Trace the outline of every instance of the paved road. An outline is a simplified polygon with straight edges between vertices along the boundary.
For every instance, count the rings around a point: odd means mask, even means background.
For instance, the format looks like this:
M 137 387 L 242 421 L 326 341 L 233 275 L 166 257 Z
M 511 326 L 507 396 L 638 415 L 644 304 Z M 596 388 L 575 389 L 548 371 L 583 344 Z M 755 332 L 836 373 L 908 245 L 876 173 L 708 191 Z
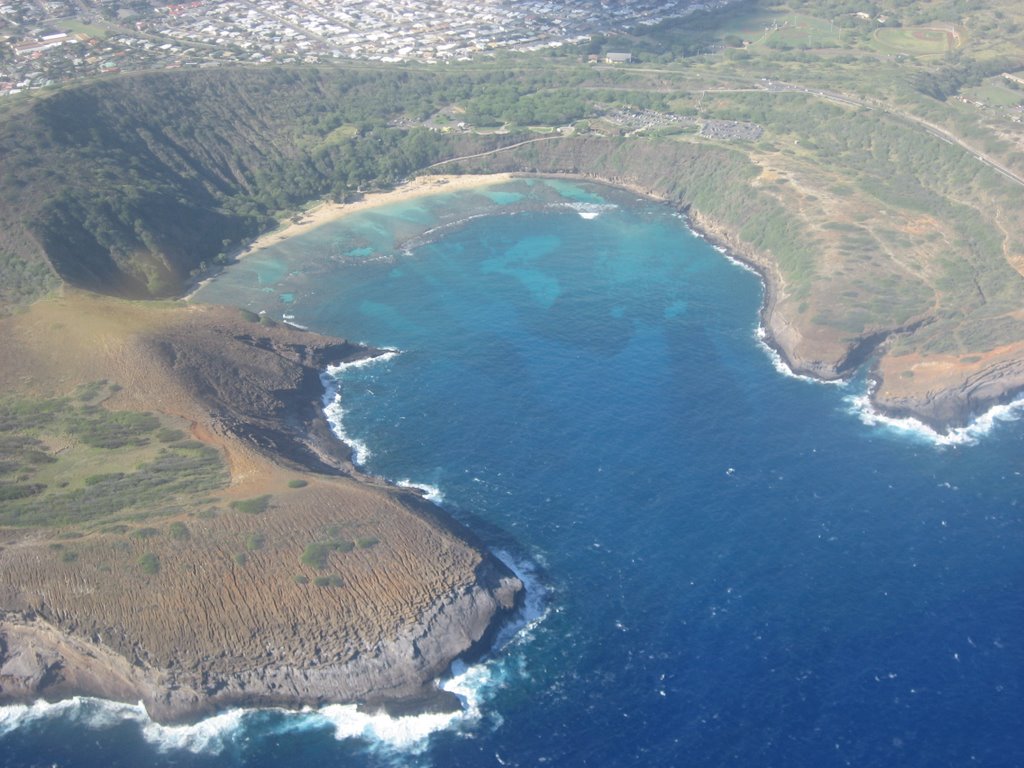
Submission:
M 931 135 L 948 143 L 956 145 L 1007 178 L 1024 187 L 1024 177 L 1012 171 L 987 154 L 971 146 L 951 132 L 924 119 L 910 113 L 894 109 L 889 105 L 879 102 L 870 102 L 844 94 L 823 90 L 811 89 L 784 83 L 775 83 L 765 91 L 800 92 L 842 104 L 861 107 L 882 112 L 898 119 L 918 125 Z
M 433 168 L 463 160 L 473 159 L 486 156 L 513 149 L 522 146 L 534 143 L 564 138 L 560 133 L 556 135 L 546 136 L 527 140 L 493 149 L 468 155 L 461 156 L 444 160 L 430 165 L 425 168 Z
M 886 103 L 864 100 L 844 93 L 804 87 L 797 85 L 776 81 L 769 86 L 700 89 L 700 93 L 739 93 L 750 92 L 773 93 L 803 93 L 837 103 L 880 111 L 903 121 L 917 125 L 931 135 L 948 143 L 956 145 L 1008 179 L 1024 188 L 1024 177 L 1014 172 L 989 155 L 977 149 L 947 130 L 913 114 L 895 109 Z M 630 67 L 627 71 L 666 75 L 680 75 L 685 74 L 678 70 Z

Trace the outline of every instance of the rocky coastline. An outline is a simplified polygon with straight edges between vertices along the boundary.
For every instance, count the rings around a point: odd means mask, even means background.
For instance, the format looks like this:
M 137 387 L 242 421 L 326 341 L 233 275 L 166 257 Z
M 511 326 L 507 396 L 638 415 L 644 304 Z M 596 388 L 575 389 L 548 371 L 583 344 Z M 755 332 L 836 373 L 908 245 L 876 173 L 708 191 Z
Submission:
M 0 545 L 0 569 L 9 576 L 0 591 L 0 704 L 63 699 L 80 694 L 129 703 L 143 702 L 151 718 L 165 724 L 190 722 L 232 707 L 304 707 L 346 702 L 405 712 L 456 708 L 459 702 L 435 686 L 455 658 L 480 652 L 523 602 L 523 583 L 467 530 L 413 490 L 394 487 L 355 471 L 347 448 L 332 433 L 323 413 L 321 373 L 327 365 L 376 356 L 380 351 L 280 325 L 271 328 L 237 319 L 227 307 L 188 307 L 156 330 L 132 335 L 129 346 L 169 392 L 173 408 L 193 419 L 193 434 L 221 447 L 232 468 L 233 483 L 260 489 L 268 474 L 283 471 L 308 483 L 259 518 L 225 511 L 213 520 L 187 519 L 193 536 L 186 553 L 162 549 L 159 577 L 104 579 L 100 573 L 129 545 L 94 532 L 77 541 L 82 553 L 74 564 L 48 564 L 43 533 L 5 536 Z M 344 588 L 324 589 L 292 579 L 302 545 L 326 525 L 364 527 L 382 543 L 336 560 Z M 250 553 L 250 563 L 241 568 L 222 550 L 225 537 L 238 538 L 257 528 L 278 546 Z M 152 400 L 151 394 L 125 387 L 125 396 Z M 100 311 L 104 299 L 84 301 Z
M 926 389 L 897 382 L 885 369 L 883 354 L 898 336 L 910 333 L 929 322 L 927 317 L 905 325 L 872 331 L 853 338 L 820 340 L 808 345 L 808 327 L 792 320 L 779 310 L 780 300 L 786 293 L 785 281 L 772 257 L 752 249 L 725 226 L 696 208 L 668 197 L 653 184 L 595 173 L 541 171 L 530 174 L 595 182 L 627 190 L 656 201 L 675 206 L 686 215 L 691 227 L 697 234 L 758 274 L 764 287 L 764 298 L 760 313 L 764 343 L 777 353 L 782 361 L 793 374 L 830 382 L 845 380 L 867 364 L 867 376 L 872 382 L 868 394 L 872 407 L 883 416 L 895 419 L 914 419 L 940 435 L 966 427 L 992 409 L 1016 401 L 1024 392 L 1024 360 L 1018 351 L 994 355 L 991 362 L 968 374 L 955 376 Z M 807 354 L 802 351 L 808 348 L 825 354 Z

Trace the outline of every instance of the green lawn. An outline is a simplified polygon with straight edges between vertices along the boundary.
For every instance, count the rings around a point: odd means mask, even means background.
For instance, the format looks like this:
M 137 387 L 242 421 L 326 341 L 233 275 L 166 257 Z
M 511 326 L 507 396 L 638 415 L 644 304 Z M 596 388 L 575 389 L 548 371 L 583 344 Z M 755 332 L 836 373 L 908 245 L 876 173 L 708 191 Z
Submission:
M 953 45 L 953 35 L 945 30 L 922 27 L 912 27 L 910 28 L 881 28 L 876 31 L 873 38 L 875 46 L 878 50 L 887 53 L 900 53 L 913 56 L 934 55 L 942 54 L 952 49 Z
M 991 78 L 978 87 L 964 90 L 963 94 L 968 100 L 980 102 L 994 107 L 1010 107 L 1015 106 L 1024 100 L 1024 90 L 1018 91 L 1002 84 L 1002 78 Z

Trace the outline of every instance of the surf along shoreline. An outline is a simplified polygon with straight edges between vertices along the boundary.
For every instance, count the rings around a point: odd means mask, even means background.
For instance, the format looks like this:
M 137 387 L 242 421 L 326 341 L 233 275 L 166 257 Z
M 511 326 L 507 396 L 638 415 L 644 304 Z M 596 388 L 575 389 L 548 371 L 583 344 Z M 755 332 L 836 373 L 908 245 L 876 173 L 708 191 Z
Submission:
M 58 370 L 88 381 L 103 375 L 123 384 L 111 398 L 112 410 L 157 411 L 188 426 L 192 438 L 217 448 L 230 472 L 230 482 L 202 504 L 220 503 L 215 512 L 176 515 L 190 533 L 185 541 L 167 535 L 142 538 L 87 527 L 77 536 L 74 559 L 54 558 L 46 539 L 61 536 L 62 529 L 7 530 L 0 553 L 0 569 L 7 574 L 0 616 L 0 704 L 66 700 L 79 695 L 124 702 L 143 701 L 152 720 L 163 724 L 192 723 L 235 707 L 302 707 L 353 702 L 368 711 L 449 712 L 459 709 L 458 697 L 437 687 L 456 659 L 477 658 L 524 605 L 523 584 L 471 531 L 415 492 L 358 472 L 326 419 L 320 375 L 330 365 L 378 356 L 382 351 L 278 324 L 255 323 L 234 308 L 207 304 L 161 308 L 70 291 L 2 322 L 4 343 L 24 352 L 0 377 L 16 393 L 15 381 L 42 378 Z M 340 524 L 356 542 L 353 552 L 331 559 L 329 570 L 300 564 L 301 549 Z M 108 578 L 94 575 L 122 547 L 131 563 L 142 551 L 158 553 L 158 575 L 127 566 Z M 263 511 L 235 511 L 233 503 L 261 495 L 271 501 Z M 312 580 L 325 572 L 340 574 L 344 589 L 322 589 Z M 47 343 L 36 331 L 56 324 L 67 329 L 59 344 Z M 253 534 L 261 539 L 242 562 L 229 555 Z M 77 589 L 83 568 L 91 575 L 86 594 Z M 85 342 L 99 331 L 105 339 L 99 349 Z M 390 629 L 394 617 L 402 618 L 401 632 Z M 163 528 L 174 516 L 152 521 Z
M 682 205 L 634 181 L 594 174 L 536 170 L 522 171 L 508 171 L 456 174 L 420 175 L 391 191 L 367 194 L 363 199 L 346 205 L 323 201 L 313 206 L 301 217 L 256 239 L 236 254 L 239 259 L 355 213 L 428 195 L 488 187 L 517 179 L 534 178 L 565 179 L 599 184 L 633 193 L 650 200 L 672 206 L 685 215 L 691 230 L 730 258 L 759 275 L 763 288 L 758 340 L 776 356 L 780 371 L 793 377 L 834 384 L 847 382 L 865 368 L 869 382 L 857 408 L 866 424 L 884 423 L 925 436 L 937 444 L 969 443 L 996 419 L 1024 405 L 1023 387 L 998 388 L 989 393 L 976 391 L 984 376 L 974 377 L 971 390 L 965 385 L 943 391 L 904 396 L 899 402 L 883 402 L 878 399 L 883 378 L 878 355 L 890 339 L 914 328 L 897 328 L 874 333 L 853 341 L 842 359 L 832 363 L 796 359 L 788 347 L 800 342 L 800 329 L 780 321 L 775 307 L 783 282 L 772 259 L 751 249 L 716 221 L 687 204 Z
M 350 214 L 427 195 L 487 187 L 522 178 L 548 178 L 577 180 L 622 189 L 657 202 L 666 203 L 685 213 L 694 232 L 725 251 L 727 255 L 758 273 L 765 287 L 761 315 L 768 342 L 792 371 L 794 367 L 783 346 L 777 341 L 769 326 L 776 287 L 770 261 L 746 251 L 725 232 L 693 210 L 676 204 L 635 185 L 589 175 L 509 172 L 466 176 L 423 176 L 389 193 L 371 194 L 358 203 L 343 205 L 320 203 L 296 221 L 257 239 L 238 254 L 240 258 L 342 218 Z M 320 374 L 341 360 L 320 358 L 299 387 L 277 392 L 288 404 L 289 414 L 306 414 L 303 418 L 287 418 L 291 432 L 296 426 L 308 431 L 303 441 L 296 441 L 297 453 L 278 443 L 263 453 L 276 463 L 291 464 L 311 473 L 347 475 L 365 486 L 379 488 L 404 501 L 407 508 L 434 528 L 449 532 L 481 552 L 496 576 L 512 576 L 511 570 L 497 561 L 477 536 L 439 507 L 424 498 L 422 492 L 390 484 L 361 470 L 352 461 L 352 446 L 345 443 L 329 425 L 323 402 L 324 388 Z M 317 695 L 300 701 L 294 697 L 255 694 L 250 690 L 225 700 L 202 700 L 193 706 L 177 706 L 171 711 L 150 713 L 158 722 L 193 722 L 230 706 L 292 706 L 328 704 L 328 700 Z M 451 710 L 458 702 L 435 686 L 398 696 L 374 695 L 332 697 L 331 702 L 356 702 L 401 713 Z M 492 647 L 496 635 L 522 607 L 525 596 L 522 588 L 515 590 L 507 610 L 498 612 L 473 646 L 449 657 L 448 663 L 456 658 L 478 658 Z M 81 691 L 66 687 L 46 698 L 64 699 Z M 365 348 L 348 359 L 375 356 L 385 351 Z M 315 333 L 290 331 L 304 336 L 315 345 L 322 337 Z M 433 675 L 434 682 L 447 674 L 447 664 Z M 36 696 L 24 696 L 9 700 L 32 701 Z M 112 690 L 110 698 L 125 699 Z M 319 450 L 309 451 L 310 443 L 316 443 Z M 185 298 L 195 300 L 194 290 Z

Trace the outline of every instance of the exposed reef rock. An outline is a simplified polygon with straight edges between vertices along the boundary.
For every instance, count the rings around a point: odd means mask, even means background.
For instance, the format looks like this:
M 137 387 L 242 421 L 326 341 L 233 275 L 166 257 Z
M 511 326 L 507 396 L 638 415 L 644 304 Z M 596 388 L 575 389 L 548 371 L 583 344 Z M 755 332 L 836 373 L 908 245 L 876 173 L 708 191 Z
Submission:
M 322 366 L 374 354 L 374 350 L 284 327 L 247 322 L 237 310 L 215 307 L 160 308 L 71 294 L 65 300 L 41 302 L 24 315 L 2 320 L 0 352 L 15 363 L 0 374 L 0 384 L 12 387 L 34 377 L 48 382 L 58 370 L 89 381 L 101 374 L 123 386 L 109 404 L 111 408 L 155 409 L 192 424 L 193 437 L 219 449 L 231 473 L 231 484 L 213 497 L 144 517 L 144 536 L 130 515 L 72 528 L 0 528 L 0 703 L 90 695 L 133 703 L 142 700 L 153 718 L 165 723 L 189 720 L 235 705 L 312 706 L 338 702 L 440 704 L 434 682 L 462 653 L 477 652 L 518 605 L 523 584 L 462 527 L 416 493 L 353 473 L 346 450 L 329 431 L 320 407 Z M 303 555 L 313 543 L 338 540 L 347 545 L 326 547 L 318 564 Z M 266 495 L 263 512 L 238 508 L 231 502 Z M 39 330 L 64 323 L 68 331 L 56 342 Z M 186 525 L 188 537 L 168 535 L 172 524 Z M 139 568 L 143 555 L 154 557 L 159 569 Z
M 477 581 L 458 594 L 446 595 L 432 603 L 415 622 L 403 626 L 395 636 L 382 638 L 374 648 L 333 654 L 328 647 L 320 657 L 267 653 L 263 659 L 250 659 L 237 668 L 209 671 L 201 660 L 187 658 L 187 648 L 172 669 L 162 669 L 135 659 L 133 663 L 98 640 L 92 641 L 58 627 L 30 612 L 6 612 L 0 615 L 0 702 L 27 701 L 43 698 L 55 700 L 81 694 L 125 702 L 143 701 L 151 718 L 162 723 L 188 722 L 233 706 L 317 706 L 340 702 L 358 702 L 371 705 L 410 701 L 422 706 L 457 708 L 457 701 L 448 701 L 431 685 L 458 655 L 468 651 L 488 636 L 496 618 L 512 611 L 522 584 L 490 557 L 477 568 Z M 255 621 L 250 630 L 257 634 L 261 628 Z M 186 663 L 196 668 L 180 669 Z

